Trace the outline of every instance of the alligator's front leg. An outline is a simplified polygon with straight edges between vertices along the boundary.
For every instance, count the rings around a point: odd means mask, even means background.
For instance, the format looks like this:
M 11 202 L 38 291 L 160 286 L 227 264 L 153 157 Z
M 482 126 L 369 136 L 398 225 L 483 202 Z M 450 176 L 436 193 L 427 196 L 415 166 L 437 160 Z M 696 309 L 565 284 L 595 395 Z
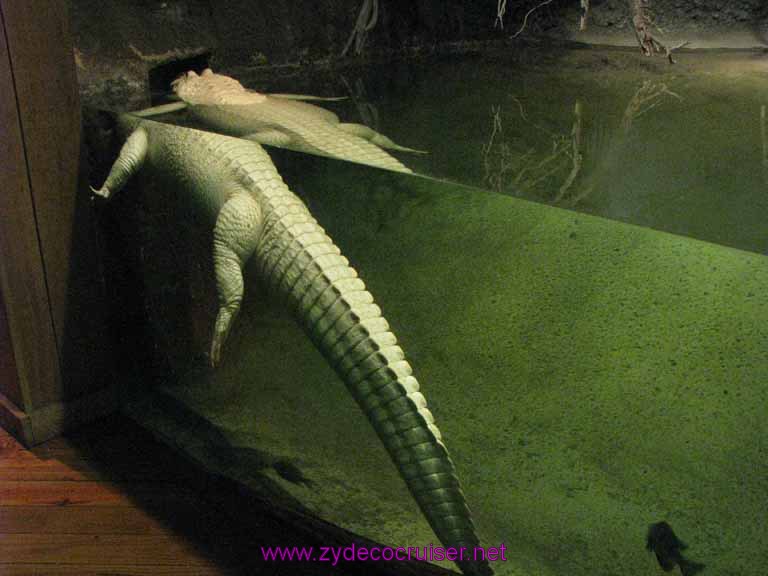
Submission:
M 108 200 L 114 193 L 119 192 L 131 177 L 140 170 L 146 158 L 149 145 L 149 140 L 147 132 L 143 127 L 139 127 L 130 134 L 124 144 L 103 185 L 100 189 L 91 189 L 93 193 Z
M 418 150 L 399 145 L 386 136 L 363 124 L 355 123 L 340 123 L 335 126 L 345 132 L 357 136 L 377 145 L 382 148 L 414 153 L 426 154 L 426 151 Z
M 245 189 L 239 188 L 231 194 L 219 212 L 214 230 L 213 241 L 213 259 L 219 303 L 219 308 L 215 324 L 210 353 L 210 362 L 214 367 L 219 363 L 223 347 L 233 323 L 239 313 L 244 291 L 243 268 L 253 253 L 258 243 L 262 222 L 262 211 L 255 199 Z

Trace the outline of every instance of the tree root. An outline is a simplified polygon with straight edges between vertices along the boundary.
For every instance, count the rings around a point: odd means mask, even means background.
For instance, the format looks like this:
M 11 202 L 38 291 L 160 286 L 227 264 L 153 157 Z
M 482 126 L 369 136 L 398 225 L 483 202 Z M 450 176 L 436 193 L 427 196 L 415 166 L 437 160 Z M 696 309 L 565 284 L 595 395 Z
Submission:
M 672 53 L 688 44 L 688 41 L 683 42 L 672 48 L 668 47 L 651 34 L 650 27 L 651 23 L 646 11 L 650 4 L 650 0 L 629 0 L 633 26 L 638 43 L 642 52 L 646 56 L 650 56 L 656 53 L 664 52 L 671 65 L 675 63 Z

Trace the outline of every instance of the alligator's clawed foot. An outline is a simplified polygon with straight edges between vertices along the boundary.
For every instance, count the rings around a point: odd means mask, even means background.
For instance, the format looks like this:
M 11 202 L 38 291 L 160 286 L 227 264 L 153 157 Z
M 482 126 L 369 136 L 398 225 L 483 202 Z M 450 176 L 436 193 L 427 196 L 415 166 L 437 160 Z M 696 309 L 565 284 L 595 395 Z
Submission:
M 341 123 L 336 126 L 341 130 L 347 133 L 364 139 L 380 147 L 400 151 L 421 154 L 426 154 L 426 151 L 410 148 L 397 144 L 392 140 L 386 136 L 376 131 L 365 125 L 356 123 Z
M 93 187 L 90 187 L 91 192 L 94 197 L 103 199 L 105 200 L 109 200 L 111 196 L 111 191 L 106 187 L 104 187 L 97 189 Z
M 220 362 L 223 348 L 234 320 L 234 314 L 227 309 L 221 308 L 218 313 L 214 329 L 210 353 L 210 362 L 212 368 L 216 368 Z

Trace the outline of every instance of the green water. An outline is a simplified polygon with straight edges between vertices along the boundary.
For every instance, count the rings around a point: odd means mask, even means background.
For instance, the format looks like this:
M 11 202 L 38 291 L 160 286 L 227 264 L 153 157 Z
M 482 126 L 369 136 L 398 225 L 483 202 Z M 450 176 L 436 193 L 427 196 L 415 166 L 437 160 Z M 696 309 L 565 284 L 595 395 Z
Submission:
M 315 72 L 314 76 L 283 76 L 243 70 L 236 76 L 249 88 L 264 91 L 307 92 L 324 96 L 346 96 L 346 101 L 317 103 L 338 113 L 343 121 L 365 123 L 407 146 L 429 152 L 425 155 L 398 154 L 416 172 L 442 179 L 761 253 L 768 253 L 768 136 L 768 74 L 768 54 L 756 52 L 682 53 L 674 66 L 662 58 L 648 59 L 628 50 L 577 50 L 488 56 L 393 64 L 384 67 Z M 183 119 L 183 114 L 167 118 L 174 123 Z
M 602 57 L 591 53 L 549 58 L 525 72 L 504 63 L 475 60 L 393 68 L 390 75 L 363 72 L 361 82 L 370 98 L 339 105 L 346 120 L 364 111 L 384 133 L 404 145 L 431 150 L 428 156 L 401 156 L 425 174 L 495 190 L 490 192 L 281 151 L 272 154 L 279 169 L 366 281 L 409 358 L 455 462 L 484 545 L 507 545 L 508 562 L 493 565 L 498 574 L 537 576 L 612 576 L 661 574 L 656 559 L 643 548 L 646 525 L 666 518 L 689 547 L 690 557 L 709 565 L 705 574 L 756 576 L 765 573 L 768 488 L 768 360 L 768 259 L 768 208 L 760 120 L 763 61 L 755 55 L 718 57 L 667 69 L 621 54 L 596 68 Z M 154 429 L 215 471 L 231 476 L 286 505 L 303 506 L 336 523 L 388 544 L 422 546 L 435 540 L 372 431 L 338 379 L 293 321 L 259 287 L 258 277 L 248 273 L 244 308 L 218 371 L 206 370 L 202 358 L 216 309 L 206 242 L 163 214 L 145 214 L 143 260 L 148 307 L 167 372 L 156 396 L 134 398 L 130 408 Z M 653 108 L 626 121 L 626 109 L 641 87 L 652 97 L 662 83 L 666 88 Z M 571 171 L 576 102 L 581 102 L 580 168 L 562 193 Z M 288 481 L 277 472 L 281 461 L 296 467 L 311 485 Z M 493 172 L 504 159 L 528 170 Z M 501 126 L 490 141 L 497 110 Z
M 768 54 L 682 54 L 674 67 L 661 58 L 652 62 L 633 53 L 580 51 L 521 63 L 478 58 L 395 68 L 390 78 L 377 72 L 357 76 L 366 99 L 378 113 L 378 127 L 400 143 L 431 152 L 426 156 L 402 156 L 416 171 L 518 197 L 530 199 L 757 252 L 768 253 L 768 130 L 760 108 L 768 104 Z M 370 118 L 358 100 L 337 108 L 345 118 Z

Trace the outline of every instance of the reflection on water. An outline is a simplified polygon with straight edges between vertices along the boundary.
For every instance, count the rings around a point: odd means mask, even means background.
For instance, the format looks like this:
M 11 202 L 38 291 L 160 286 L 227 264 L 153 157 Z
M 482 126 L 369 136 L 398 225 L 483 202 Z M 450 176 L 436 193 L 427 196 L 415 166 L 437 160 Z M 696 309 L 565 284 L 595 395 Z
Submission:
M 519 97 L 510 96 L 519 110 L 509 123 L 524 123 L 543 136 L 544 141 L 539 148 L 535 144 L 525 149 L 529 139 L 505 139 L 501 105 L 491 106 L 491 131 L 487 142 L 482 148 L 483 170 L 483 184 L 495 192 L 520 196 L 567 207 L 578 208 L 594 189 L 595 179 L 580 178 L 586 160 L 587 175 L 595 173 L 612 151 L 621 148 L 623 140 L 628 139 L 635 121 L 661 104 L 667 96 L 681 101 L 682 97 L 671 91 L 664 82 L 645 79 L 632 96 L 624 111 L 620 126 L 606 139 L 604 127 L 600 123 L 584 135 L 584 103 L 577 99 L 573 106 L 573 120 L 569 131 L 555 132 L 530 120 Z
M 340 75 L 340 79 L 347 91 L 351 100 L 355 107 L 361 123 L 379 132 L 379 114 L 377 106 L 371 100 L 367 94 L 364 82 L 362 78 L 358 76 L 351 84 L 344 75 Z
M 545 200 L 550 194 L 549 189 L 556 190 L 554 202 L 560 202 L 568 192 L 581 170 L 583 155 L 581 149 L 582 117 L 582 103 L 578 100 L 574 106 L 574 122 L 570 134 L 554 133 L 538 125 L 531 123 L 534 128 L 548 134 L 551 139 L 551 145 L 548 150 L 540 151 L 533 145 L 524 152 L 512 142 L 506 141 L 503 136 L 503 125 L 500 106 L 492 107 L 492 130 L 487 144 L 482 147 L 485 186 L 499 193 L 513 193 L 519 191 L 528 196 L 539 195 Z M 522 120 L 530 123 L 519 100 L 515 99 L 520 111 L 519 115 Z M 555 182 L 564 174 L 564 180 L 558 187 Z
M 385 131 L 400 139 L 397 116 L 403 133 L 418 133 L 417 146 L 430 150 L 430 156 L 410 160 L 411 167 L 432 176 L 490 189 L 496 192 L 561 206 L 761 253 L 768 253 L 768 199 L 765 176 L 755 177 L 756 166 L 765 174 L 766 142 L 764 95 L 768 89 L 768 67 L 760 67 L 755 55 L 729 56 L 736 63 L 724 64 L 719 56 L 685 56 L 696 61 L 696 66 L 677 65 L 651 70 L 621 62 L 622 55 L 608 57 L 597 66 L 579 66 L 569 60 L 548 68 L 510 70 L 497 62 L 469 65 L 436 66 L 424 70 L 425 77 L 404 100 L 389 107 L 379 106 Z
M 766 184 L 768 185 L 768 139 L 766 136 L 766 106 L 761 104 L 760 113 L 760 125 L 762 149 L 762 157 L 763 173 Z
M 642 115 L 648 112 L 663 102 L 663 96 L 669 96 L 681 100 L 683 99 L 677 94 L 669 90 L 665 83 L 651 80 L 645 80 L 635 93 L 627 106 L 623 117 L 622 128 L 626 135 L 632 127 L 633 122 Z

